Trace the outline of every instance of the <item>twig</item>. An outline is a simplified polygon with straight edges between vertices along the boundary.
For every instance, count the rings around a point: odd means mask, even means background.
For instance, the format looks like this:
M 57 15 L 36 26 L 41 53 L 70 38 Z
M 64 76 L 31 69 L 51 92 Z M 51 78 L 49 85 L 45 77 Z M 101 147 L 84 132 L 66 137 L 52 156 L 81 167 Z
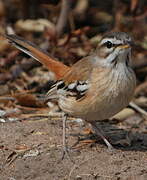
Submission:
M 146 119 L 147 117 L 147 112 L 141 108 L 133 102 L 129 102 L 131 103 L 129 105 L 134 109 L 140 113 L 144 116 L 145 116 Z
M 56 27 L 56 31 L 58 38 L 63 32 L 64 28 L 66 25 L 68 18 L 68 14 L 70 9 L 71 1 L 72 0 L 62 0 L 61 10 L 60 14 Z
M 7 96 L 0 96 L 0 102 L 5 100 L 8 101 L 14 101 L 17 100 L 13 97 Z

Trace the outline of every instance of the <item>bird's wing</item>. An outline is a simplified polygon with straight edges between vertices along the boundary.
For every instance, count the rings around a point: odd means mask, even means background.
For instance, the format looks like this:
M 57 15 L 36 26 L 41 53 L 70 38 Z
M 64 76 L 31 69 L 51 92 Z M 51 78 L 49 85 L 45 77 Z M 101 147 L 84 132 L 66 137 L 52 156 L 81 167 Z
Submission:
M 90 60 L 91 58 L 92 57 L 88 57 L 82 59 L 73 65 L 71 68 L 65 75 L 61 80 L 57 81 L 49 91 L 48 93 L 48 97 L 54 96 L 56 94 L 62 94 L 63 96 L 70 97 L 75 97 L 76 100 L 80 100 L 81 98 L 83 99 L 86 94 L 86 93 L 90 86 L 90 81 L 89 83 L 90 77 L 90 75 L 92 71 L 93 67 L 93 65 Z

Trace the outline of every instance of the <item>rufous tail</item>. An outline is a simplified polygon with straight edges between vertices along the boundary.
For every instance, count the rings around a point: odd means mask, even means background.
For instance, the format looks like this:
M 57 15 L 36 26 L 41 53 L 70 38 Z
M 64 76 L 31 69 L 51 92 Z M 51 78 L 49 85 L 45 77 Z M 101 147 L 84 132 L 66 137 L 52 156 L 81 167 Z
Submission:
M 51 57 L 48 53 L 41 49 L 37 47 L 37 46 L 30 42 L 25 40 L 22 38 L 18 36 L 13 34 L 14 35 L 10 34 L 12 35 L 6 35 L 6 37 L 10 42 L 11 43 L 18 49 L 22 51 L 38 61 L 44 65 L 46 65 L 44 66 L 55 74 L 57 80 L 63 77 L 65 73 L 69 71 L 70 67 L 65 65 L 61 62 L 57 61 L 56 59 Z

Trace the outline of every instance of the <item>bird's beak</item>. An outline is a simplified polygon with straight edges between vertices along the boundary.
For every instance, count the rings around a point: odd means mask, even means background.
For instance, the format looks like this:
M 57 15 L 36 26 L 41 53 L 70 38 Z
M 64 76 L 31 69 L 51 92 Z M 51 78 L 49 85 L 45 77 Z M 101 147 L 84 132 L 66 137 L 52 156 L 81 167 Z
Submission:
M 128 44 L 124 45 L 120 45 L 119 48 L 121 49 L 125 49 L 130 48 L 132 47 Z

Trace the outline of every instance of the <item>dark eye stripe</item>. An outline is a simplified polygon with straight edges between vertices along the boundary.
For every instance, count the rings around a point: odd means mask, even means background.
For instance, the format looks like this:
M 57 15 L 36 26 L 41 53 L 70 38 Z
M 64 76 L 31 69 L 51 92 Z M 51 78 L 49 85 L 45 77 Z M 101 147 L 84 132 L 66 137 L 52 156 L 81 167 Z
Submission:
M 112 46 L 115 47 L 122 45 L 124 44 L 122 43 L 116 44 L 112 43 Z M 106 42 L 100 46 L 104 47 L 102 46 L 107 46 L 107 42 Z

